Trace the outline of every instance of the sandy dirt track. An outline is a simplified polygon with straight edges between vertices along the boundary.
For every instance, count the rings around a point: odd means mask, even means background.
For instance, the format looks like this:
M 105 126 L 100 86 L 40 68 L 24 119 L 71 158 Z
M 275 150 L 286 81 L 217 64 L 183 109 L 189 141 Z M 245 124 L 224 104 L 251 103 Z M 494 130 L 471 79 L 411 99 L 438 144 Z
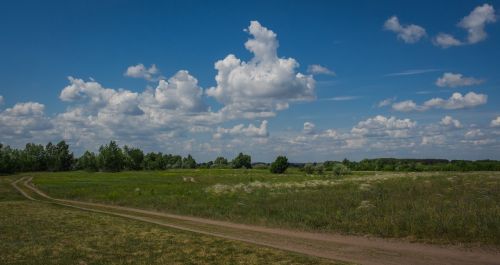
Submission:
M 32 177 L 23 177 L 13 182 L 12 186 L 27 198 L 31 200 L 44 202 L 94 212 L 123 217 L 187 231 L 255 244 L 328 259 L 363 264 L 500 264 L 500 252 L 492 250 L 476 249 L 464 249 L 456 247 L 448 247 L 424 244 L 410 243 L 404 241 L 320 233 L 305 232 L 240 224 L 194 217 L 177 215 L 126 207 L 53 198 L 36 188 L 31 182 Z

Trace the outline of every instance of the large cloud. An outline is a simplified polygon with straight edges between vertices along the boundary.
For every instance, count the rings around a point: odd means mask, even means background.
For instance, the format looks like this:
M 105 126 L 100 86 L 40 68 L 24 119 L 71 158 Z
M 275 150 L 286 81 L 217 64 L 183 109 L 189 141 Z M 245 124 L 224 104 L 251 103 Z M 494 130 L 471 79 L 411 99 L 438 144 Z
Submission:
M 484 28 L 488 24 L 496 22 L 496 17 L 494 7 L 488 4 L 484 4 L 477 7 L 468 15 L 461 20 L 457 25 L 467 31 L 467 40 L 463 41 L 458 40 L 453 36 L 449 34 L 441 33 L 436 36 L 433 41 L 435 45 L 445 48 L 467 44 L 474 44 L 482 41 L 487 38 L 487 34 Z
M 167 81 L 161 79 L 155 91 L 155 98 L 163 107 L 183 110 L 188 111 L 203 111 L 207 110 L 207 106 L 202 100 L 203 89 L 199 87 L 197 79 L 190 75 L 188 71 L 181 70 Z
M 384 29 L 391 31 L 396 33 L 398 38 L 402 40 L 406 43 L 413 43 L 417 42 L 422 38 L 426 36 L 426 32 L 424 28 L 420 26 L 412 24 L 410 25 L 401 25 L 397 16 L 391 16 L 384 24 Z
M 465 17 L 460 21 L 458 25 L 468 31 L 468 35 L 467 39 L 470 44 L 479 42 L 487 38 L 487 34 L 484 30 L 485 24 L 492 23 L 496 21 L 495 11 L 492 5 L 484 4 L 475 8 L 469 15 Z
M 16 103 L 15 105 L 0 112 L 0 131 L 2 140 L 8 139 L 16 143 L 25 139 L 37 139 L 39 133 L 48 130 L 52 128 L 52 124 L 48 118 L 44 114 L 45 106 L 42 104 L 34 102 Z
M 206 90 L 207 95 L 213 97 L 228 108 L 237 113 L 246 114 L 255 117 L 268 117 L 270 113 L 290 102 L 315 99 L 315 82 L 312 76 L 307 75 L 297 72 L 298 62 L 292 58 L 279 58 L 277 54 L 278 42 L 276 34 L 256 21 L 252 21 L 246 31 L 253 37 L 245 43 L 246 49 L 253 53 L 254 57 L 248 62 L 243 61 L 231 54 L 215 63 L 215 68 L 218 72 L 216 78 L 217 86 Z

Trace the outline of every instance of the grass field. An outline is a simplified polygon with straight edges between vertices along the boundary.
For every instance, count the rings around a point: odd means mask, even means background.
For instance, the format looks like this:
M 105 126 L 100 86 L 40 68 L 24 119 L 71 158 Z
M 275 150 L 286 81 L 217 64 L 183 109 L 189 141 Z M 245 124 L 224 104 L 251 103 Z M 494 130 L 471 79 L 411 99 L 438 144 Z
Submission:
M 97 173 L 75 172 L 29 174 L 35 176 L 34 184 L 54 197 L 115 204 L 238 222 L 298 229 L 404 238 L 414 241 L 450 244 L 462 243 L 500 246 L 500 172 L 489 172 L 391 173 L 359 172 L 343 177 L 307 175 L 293 169 L 284 175 L 273 175 L 265 170 L 201 170 L 173 170 L 153 172 L 149 171 L 113 173 Z
M 66 208 L 45 203 L 29 201 L 20 196 L 9 184 L 16 177 L 0 177 L 0 264 L 145 264 L 332 264 L 324 260 L 302 256 L 283 251 L 181 231 L 117 217 Z

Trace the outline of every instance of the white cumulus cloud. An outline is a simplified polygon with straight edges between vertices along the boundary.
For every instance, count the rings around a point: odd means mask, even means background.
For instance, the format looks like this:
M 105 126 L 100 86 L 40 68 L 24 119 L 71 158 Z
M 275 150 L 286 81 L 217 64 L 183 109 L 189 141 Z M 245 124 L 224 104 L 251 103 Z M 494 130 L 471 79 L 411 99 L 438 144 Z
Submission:
M 179 71 L 167 81 L 161 79 L 155 91 L 155 98 L 164 108 L 180 109 L 188 111 L 203 111 L 208 108 L 202 99 L 203 92 L 202 88 L 198 86 L 198 80 L 189 74 L 189 72 L 185 70 Z
M 458 23 L 458 27 L 462 28 L 467 31 L 467 39 L 463 41 L 458 40 L 453 36 L 449 34 L 445 33 L 440 33 L 433 39 L 433 43 L 437 46 L 444 48 L 448 48 L 454 46 L 460 46 L 466 44 L 474 44 L 482 41 L 486 39 L 487 35 L 485 28 L 486 24 L 488 24 L 496 22 L 496 18 L 495 11 L 493 6 L 488 4 L 484 4 L 476 7 L 470 14 L 466 16 Z
M 446 141 L 446 137 L 443 135 L 436 135 L 432 136 L 423 136 L 422 138 L 421 145 L 443 145 Z
M 315 124 L 310 122 L 305 122 L 303 126 L 303 133 L 306 134 L 314 134 L 315 132 Z
M 462 95 L 462 93 L 454 92 L 449 99 L 437 98 L 433 98 L 426 101 L 421 105 L 416 104 L 414 101 L 410 100 L 394 103 L 392 106 L 393 110 L 398 111 L 404 112 L 415 111 L 424 111 L 435 108 L 440 109 L 457 109 L 470 108 L 486 104 L 488 96 L 484 94 L 478 94 L 474 92 L 470 92 L 466 94 Z
M 289 102 L 311 100 L 315 98 L 315 81 L 312 76 L 297 72 L 298 62 L 292 58 L 279 58 L 277 54 L 278 42 L 276 34 L 256 21 L 252 21 L 246 30 L 252 37 L 245 44 L 246 49 L 253 53 L 254 57 L 248 62 L 242 61 L 232 54 L 215 63 L 215 68 L 218 72 L 216 78 L 217 85 L 206 90 L 207 95 L 213 97 L 233 113 L 238 113 L 260 117 L 266 117 Z
M 335 76 L 336 75 L 334 71 L 331 70 L 326 67 L 317 64 L 313 64 L 308 66 L 308 73 L 315 75 L 321 75 L 319 74 Z
M 216 139 L 220 139 L 224 137 L 224 135 L 236 136 L 251 137 L 269 137 L 268 128 L 268 124 L 267 119 L 261 122 L 259 127 L 252 124 L 249 124 L 246 128 L 244 124 L 238 124 L 231 128 L 226 128 L 218 127 L 216 133 L 212 137 Z
M 126 71 L 125 70 L 124 76 L 126 76 L 134 78 L 141 78 L 145 79 L 149 81 L 154 81 L 158 79 L 159 71 L 155 64 L 151 65 L 149 69 L 142 64 L 136 64 L 138 65 L 129 66 Z
M 500 127 L 500 116 L 498 116 L 490 122 L 490 126 L 493 127 Z
M 384 29 L 391 31 L 396 33 L 398 38 L 403 40 L 406 43 L 416 43 L 422 38 L 426 36 L 426 32 L 424 28 L 420 26 L 412 24 L 410 25 L 401 25 L 397 16 L 391 16 L 384 24 Z
M 379 108 L 380 107 L 385 107 L 390 105 L 394 102 L 395 98 L 394 97 L 392 98 L 388 98 L 381 101 L 377 104 Z
M 447 99 L 438 98 L 434 98 L 424 102 L 424 109 L 434 108 L 453 109 L 458 109 L 475 107 L 481 105 L 486 104 L 487 100 L 487 95 L 483 94 L 477 94 L 473 92 L 470 92 L 464 95 L 460 93 L 456 92 L 457 93 L 453 93 L 451 97 Z
M 452 118 L 452 117 L 447 115 L 441 119 L 440 124 L 447 127 L 460 128 L 462 127 L 462 125 L 460 121 L 456 119 Z
M 44 115 L 45 105 L 35 102 L 24 102 L 15 104 L 15 105 L 0 112 L 0 133 L 2 136 L 3 140 L 9 139 L 16 142 L 23 139 L 28 139 L 32 140 L 33 138 L 38 136 L 38 132 L 52 128 L 52 122 Z
M 487 38 L 487 34 L 484 29 L 486 24 L 496 22 L 495 10 L 490 4 L 484 4 L 475 8 L 469 15 L 465 17 L 460 21 L 458 25 L 468 31 L 468 35 L 467 39 L 470 44 L 472 44 L 479 42 Z
M 409 119 L 398 119 L 393 116 L 388 118 L 382 115 L 378 115 L 364 121 L 360 121 L 356 126 L 352 128 L 351 133 L 356 135 L 369 136 L 377 136 L 384 135 L 397 138 L 407 137 L 410 129 L 415 128 L 417 122 Z
M 433 40 L 434 45 L 438 46 L 445 49 L 450 47 L 463 45 L 463 43 L 459 40 L 457 39 L 453 36 L 449 34 L 443 33 L 439 33 Z
M 440 87 L 453 87 L 451 88 L 458 87 L 477 85 L 480 84 L 484 82 L 484 80 L 471 77 L 466 77 L 461 74 L 457 73 L 445 72 L 442 77 L 440 77 L 436 80 L 435 84 Z

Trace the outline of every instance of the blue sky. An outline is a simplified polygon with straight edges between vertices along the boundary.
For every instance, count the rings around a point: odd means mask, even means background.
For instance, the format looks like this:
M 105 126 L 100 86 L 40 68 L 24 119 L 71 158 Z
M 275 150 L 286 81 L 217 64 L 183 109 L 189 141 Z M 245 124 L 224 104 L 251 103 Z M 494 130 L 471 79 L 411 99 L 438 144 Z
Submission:
M 421 1 L 403 4 L 399 1 L 254 1 L 250 3 L 235 2 L 173 1 L 168 2 L 114 1 L 18 1 L 2 4 L 0 11 L 0 103 L 0 142 L 18 147 L 27 142 L 68 141 L 77 154 L 86 149 L 96 150 L 98 146 L 112 139 L 152 151 L 186 154 L 191 153 L 200 161 L 213 159 L 218 155 L 232 156 L 239 151 L 251 153 L 256 161 L 271 161 L 276 155 L 285 154 L 293 161 L 375 157 L 434 157 L 454 159 L 500 159 L 500 94 L 499 90 L 500 32 L 497 2 L 469 1 Z

